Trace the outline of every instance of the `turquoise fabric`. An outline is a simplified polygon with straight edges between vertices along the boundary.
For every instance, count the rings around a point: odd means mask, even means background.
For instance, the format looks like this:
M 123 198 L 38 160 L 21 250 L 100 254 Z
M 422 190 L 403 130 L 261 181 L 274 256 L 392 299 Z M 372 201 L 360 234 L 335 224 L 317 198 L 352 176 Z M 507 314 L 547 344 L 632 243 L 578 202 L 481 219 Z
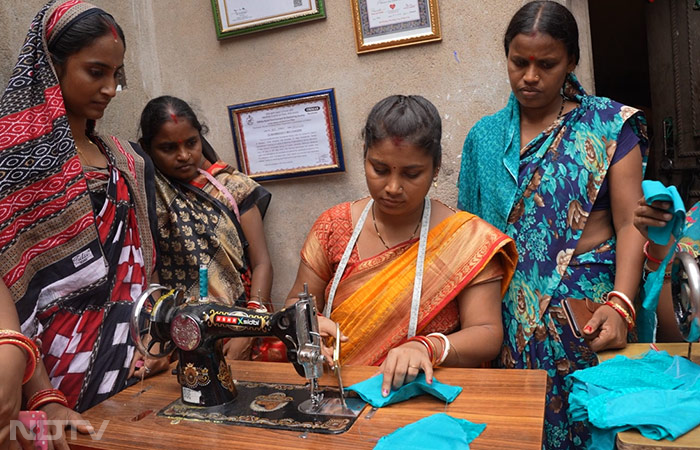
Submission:
M 397 449 L 408 450 L 420 449 L 431 450 L 440 450 L 469 449 L 469 443 L 481 434 L 486 427 L 486 424 L 475 424 L 467 420 L 452 417 L 444 413 L 437 413 L 401 428 L 388 435 L 382 437 L 374 448 L 381 450 L 393 450 Z
M 671 232 L 681 250 L 688 251 L 697 258 L 700 254 L 700 226 L 698 222 L 700 218 L 700 202 L 696 203 L 687 213 L 682 221 L 678 219 L 683 203 L 677 204 L 677 191 L 673 185 L 667 188 L 659 182 L 649 182 L 645 180 L 643 184 L 644 193 L 647 203 L 656 200 L 666 200 L 670 195 L 674 204 L 671 211 L 674 215 L 673 224 L 670 228 Z M 666 256 L 656 271 L 651 273 L 647 277 L 640 294 L 642 301 L 642 307 L 637 313 L 637 322 L 638 338 L 640 342 L 654 342 L 656 338 L 657 319 L 656 312 L 660 294 L 663 284 L 666 268 L 675 253 L 671 251 Z M 691 325 L 691 331 L 688 337 L 688 342 L 694 342 L 700 340 L 700 319 L 696 318 Z M 669 240 L 663 235 L 658 242 L 664 245 Z M 651 239 L 654 227 L 649 227 L 649 234 Z
M 403 385 L 397 390 L 392 390 L 387 397 L 383 397 L 381 393 L 381 388 L 383 375 L 379 374 L 368 379 L 350 386 L 346 390 L 354 391 L 364 400 L 374 407 L 381 407 L 409 399 L 416 396 L 424 394 L 429 394 L 450 403 L 462 392 L 462 387 L 449 385 L 440 382 L 434 378 L 432 384 L 427 384 L 424 373 L 420 373 L 414 381 Z
M 664 439 L 673 440 L 700 425 L 700 366 L 680 356 L 671 357 L 667 352 L 649 351 L 637 359 L 618 356 L 597 366 L 577 371 L 567 377 L 571 392 L 569 396 L 569 413 L 573 421 L 588 421 L 592 437 L 590 449 L 613 449 L 616 433 L 633 428 L 639 430 L 645 437 L 656 440 Z
M 682 230 L 685 222 L 685 216 L 686 214 L 684 204 L 675 186 L 666 187 L 662 182 L 651 180 L 643 180 L 642 187 L 645 199 L 648 204 L 657 201 L 661 201 L 670 202 L 672 205 L 668 212 L 673 214 L 673 219 L 668 222 L 664 227 L 649 227 L 648 232 L 649 238 L 654 242 L 661 245 L 666 245 L 672 236 L 680 236 Z

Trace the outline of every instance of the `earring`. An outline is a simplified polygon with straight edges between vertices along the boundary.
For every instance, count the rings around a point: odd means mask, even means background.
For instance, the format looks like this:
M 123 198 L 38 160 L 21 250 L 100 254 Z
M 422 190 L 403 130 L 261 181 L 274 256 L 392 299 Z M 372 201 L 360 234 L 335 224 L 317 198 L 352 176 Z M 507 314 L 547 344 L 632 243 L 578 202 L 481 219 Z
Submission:
M 433 185 L 436 189 L 438 187 L 437 182 L 438 177 L 436 175 L 433 179 Z

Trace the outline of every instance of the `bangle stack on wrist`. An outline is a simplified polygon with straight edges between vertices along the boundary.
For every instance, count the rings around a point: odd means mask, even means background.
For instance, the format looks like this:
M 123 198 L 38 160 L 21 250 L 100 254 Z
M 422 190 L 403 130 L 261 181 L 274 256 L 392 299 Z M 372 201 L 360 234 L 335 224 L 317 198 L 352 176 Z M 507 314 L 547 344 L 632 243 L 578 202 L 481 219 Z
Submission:
M 5 344 L 9 344 L 17 346 L 25 350 L 27 358 L 27 363 L 22 383 L 23 385 L 31 379 L 37 365 L 40 361 L 41 355 L 37 346 L 34 341 L 20 333 L 12 330 L 2 329 L 0 332 L 0 345 Z
M 636 311 L 632 302 L 627 295 L 619 291 L 613 290 L 608 293 L 604 304 L 609 306 L 615 310 L 625 321 L 627 323 L 628 331 L 631 331 L 634 327 L 636 319 Z M 624 307 L 619 304 L 612 301 L 613 298 L 618 298 L 626 306 Z
M 438 366 L 444 363 L 447 358 L 451 348 L 449 339 L 444 334 L 440 333 L 430 333 L 426 336 L 431 337 L 436 337 L 443 341 L 443 351 L 440 357 L 434 365 Z
M 449 339 L 443 333 L 431 333 L 426 336 L 417 335 L 408 339 L 407 342 L 416 341 L 414 342 L 419 342 L 424 345 L 428 353 L 429 358 L 433 367 L 443 364 L 447 358 L 451 348 Z M 430 338 L 431 337 L 438 338 L 443 344 L 441 351 L 437 351 L 439 350 Z
M 431 360 L 431 363 L 434 367 L 436 362 L 437 351 L 434 345 L 431 340 L 424 336 L 417 335 L 408 339 L 407 342 L 419 342 L 424 345 L 427 351 L 429 359 Z
M 68 402 L 64 394 L 59 389 L 42 389 L 44 390 L 37 391 L 28 401 L 26 406 L 27 410 L 36 410 L 49 403 L 58 403 L 68 408 Z

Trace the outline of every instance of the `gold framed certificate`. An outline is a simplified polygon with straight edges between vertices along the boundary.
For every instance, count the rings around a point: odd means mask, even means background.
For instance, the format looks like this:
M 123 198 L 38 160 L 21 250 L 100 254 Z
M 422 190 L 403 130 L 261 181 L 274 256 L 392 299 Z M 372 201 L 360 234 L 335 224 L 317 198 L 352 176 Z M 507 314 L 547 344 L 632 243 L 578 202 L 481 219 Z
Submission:
M 356 41 L 357 53 L 363 53 L 427 42 L 441 41 L 441 35 L 438 6 L 438 0 L 351 0 Z

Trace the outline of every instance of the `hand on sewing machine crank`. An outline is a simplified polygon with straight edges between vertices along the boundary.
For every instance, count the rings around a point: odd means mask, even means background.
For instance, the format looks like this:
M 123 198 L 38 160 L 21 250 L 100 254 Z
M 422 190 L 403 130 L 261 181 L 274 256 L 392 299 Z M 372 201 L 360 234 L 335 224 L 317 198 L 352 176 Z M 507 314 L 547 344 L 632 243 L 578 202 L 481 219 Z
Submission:
M 143 378 L 147 378 L 165 370 L 169 367 L 170 363 L 169 355 L 158 358 L 143 355 L 138 348 L 136 348 L 133 355 L 128 376 L 128 378 L 134 377 Z M 147 347 L 150 340 L 150 335 L 143 336 L 143 344 Z M 160 344 L 158 343 L 151 349 L 155 355 L 160 351 Z
M 407 342 L 389 351 L 386 358 L 380 367 L 381 372 L 383 375 L 382 390 L 382 394 L 385 398 L 392 389 L 399 389 L 403 384 L 413 382 L 422 368 L 425 373 L 426 382 L 430 384 L 433 378 L 433 366 L 426 349 L 424 345 L 418 342 Z
M 318 316 L 319 332 L 322 338 L 322 352 L 328 364 L 333 368 L 333 347 L 326 345 L 326 338 L 335 337 L 337 326 L 336 322 L 324 316 Z M 349 338 L 343 334 L 341 329 L 341 342 L 346 342 Z
M 627 341 L 627 325 L 625 321 L 612 307 L 606 305 L 597 309 L 590 320 L 587 322 L 582 331 L 585 339 L 589 340 L 589 345 L 594 352 L 609 349 L 614 349 L 625 348 Z

